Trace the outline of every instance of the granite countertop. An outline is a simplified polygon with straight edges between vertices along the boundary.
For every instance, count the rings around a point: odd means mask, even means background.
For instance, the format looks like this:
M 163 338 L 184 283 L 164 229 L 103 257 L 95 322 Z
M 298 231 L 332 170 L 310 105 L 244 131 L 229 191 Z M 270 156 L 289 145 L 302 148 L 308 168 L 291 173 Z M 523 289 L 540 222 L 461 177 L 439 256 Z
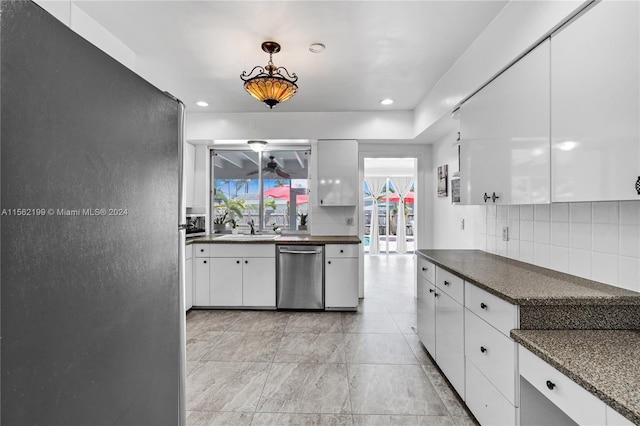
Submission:
M 640 306 L 640 293 L 582 278 L 477 250 L 417 250 L 417 254 L 422 256 L 443 268 L 461 276 L 466 280 L 507 301 L 521 306 L 534 305 L 631 305 Z
M 239 238 L 238 240 L 228 239 L 220 239 L 220 237 L 231 234 L 212 234 L 206 236 L 190 238 L 185 242 L 188 244 L 287 244 L 294 245 L 317 244 L 360 244 L 361 242 L 357 236 L 325 236 L 303 235 L 281 235 L 271 239 L 260 239 L 250 240 L 251 236 L 246 235 L 247 238 Z
M 631 330 L 511 330 L 511 338 L 551 365 L 610 406 L 635 424 L 640 424 L 640 332 Z

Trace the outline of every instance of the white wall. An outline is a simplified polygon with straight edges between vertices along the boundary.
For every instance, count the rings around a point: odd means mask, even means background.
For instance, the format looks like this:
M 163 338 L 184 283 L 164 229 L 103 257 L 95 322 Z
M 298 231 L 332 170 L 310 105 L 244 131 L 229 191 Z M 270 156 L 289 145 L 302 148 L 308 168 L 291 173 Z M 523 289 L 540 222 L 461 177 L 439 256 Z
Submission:
M 412 137 L 413 114 L 409 111 L 390 111 L 385 112 L 318 112 L 314 113 L 300 112 L 293 113 L 281 112 L 216 114 L 212 113 L 189 113 L 187 123 L 187 139 L 191 141 L 222 139 L 266 139 L 408 139 Z
M 640 201 L 625 201 L 621 202 L 559 203 L 548 205 L 494 206 L 481 206 L 478 234 L 483 244 L 486 240 L 486 251 L 559 271 L 628 289 L 640 291 Z M 501 241 L 502 226 L 509 226 L 510 238 L 508 242 Z
M 582 1 L 511 1 L 507 5 L 422 100 L 415 109 L 414 124 L 414 135 L 419 135 L 443 116 L 450 113 L 456 104 L 479 88 L 501 69 L 527 49 L 542 36 L 586 2 Z
M 70 0 L 35 0 L 35 3 L 47 11 L 75 32 L 118 61 L 135 72 L 136 54 L 117 38 L 94 20 Z
M 458 171 L 457 130 L 452 130 L 433 145 L 432 177 L 431 182 L 433 197 L 433 248 L 442 249 L 477 249 L 486 247 L 479 244 L 485 241 L 478 238 L 478 221 L 480 206 L 452 205 L 451 200 L 451 187 L 450 183 L 454 172 Z M 437 197 L 437 167 L 448 164 L 449 182 L 448 196 L 444 198 Z M 464 230 L 461 224 L 464 219 Z

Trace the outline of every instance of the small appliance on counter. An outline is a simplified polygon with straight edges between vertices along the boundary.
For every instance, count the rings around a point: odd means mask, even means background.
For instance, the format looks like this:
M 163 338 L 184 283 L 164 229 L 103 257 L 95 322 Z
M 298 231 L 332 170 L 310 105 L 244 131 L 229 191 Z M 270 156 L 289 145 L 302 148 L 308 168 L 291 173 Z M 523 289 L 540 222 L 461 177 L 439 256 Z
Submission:
M 186 237 L 191 237 L 202 236 L 206 235 L 206 215 L 192 215 L 186 217 Z

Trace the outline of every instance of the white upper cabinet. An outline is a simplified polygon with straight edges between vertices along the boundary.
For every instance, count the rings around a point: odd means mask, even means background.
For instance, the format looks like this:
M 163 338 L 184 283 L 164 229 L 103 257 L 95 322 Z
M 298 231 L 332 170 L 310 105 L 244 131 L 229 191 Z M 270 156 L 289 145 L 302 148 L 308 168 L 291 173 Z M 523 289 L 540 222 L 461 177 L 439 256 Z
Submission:
M 357 205 L 359 199 L 358 184 L 358 145 L 356 140 L 319 140 L 317 147 L 318 181 L 318 205 L 323 206 L 352 206 Z
M 597 4 L 551 38 L 552 180 L 552 202 L 560 202 L 640 199 L 636 186 L 640 171 L 640 6 L 637 1 L 605 1 Z
M 461 143 L 460 162 L 461 189 L 461 203 L 466 204 L 537 204 L 550 202 L 550 53 L 549 40 L 546 40 L 464 103 L 460 109 Z

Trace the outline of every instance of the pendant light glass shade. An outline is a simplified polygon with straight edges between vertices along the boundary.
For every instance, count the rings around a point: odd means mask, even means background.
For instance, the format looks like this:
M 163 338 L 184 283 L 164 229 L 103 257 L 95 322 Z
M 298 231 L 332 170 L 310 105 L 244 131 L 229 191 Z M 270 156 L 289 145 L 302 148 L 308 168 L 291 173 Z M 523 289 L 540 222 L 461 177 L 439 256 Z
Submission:
M 277 67 L 273 64 L 272 55 L 280 51 L 280 45 L 272 41 L 267 41 L 262 44 L 262 50 L 268 53 L 270 58 L 268 63 L 265 67 L 257 66 L 252 69 L 249 73 L 243 72 L 240 77 L 244 82 L 244 89 L 255 98 L 264 103 L 272 109 L 276 105 L 289 99 L 294 96 L 298 88 L 296 84 L 298 78 L 295 74 L 291 74 L 283 67 Z
M 294 96 L 297 90 L 297 85 L 281 77 L 264 76 L 262 77 L 256 77 L 246 81 L 244 85 L 245 90 L 255 98 L 266 104 L 271 108 L 276 105 L 289 99 Z

